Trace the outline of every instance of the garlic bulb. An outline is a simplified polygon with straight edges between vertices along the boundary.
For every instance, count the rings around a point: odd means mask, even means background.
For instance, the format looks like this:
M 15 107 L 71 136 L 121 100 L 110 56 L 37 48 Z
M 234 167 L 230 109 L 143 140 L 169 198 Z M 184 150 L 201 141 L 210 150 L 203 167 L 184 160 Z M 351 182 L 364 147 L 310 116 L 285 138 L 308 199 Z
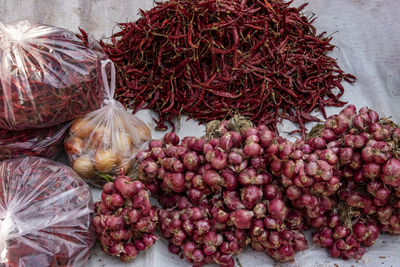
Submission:
M 66 141 L 65 144 L 65 149 L 68 154 L 79 155 L 82 153 L 85 146 L 85 145 L 82 139 L 76 136 L 74 136 Z
M 146 141 L 150 139 L 151 139 L 151 132 L 149 128 L 145 125 L 144 124 L 141 128 L 138 124 L 138 128 L 137 126 L 136 128 L 141 135 L 142 136 L 141 141 Z
M 93 133 L 89 139 L 87 140 L 90 144 L 91 148 L 95 149 L 100 148 L 108 148 L 112 142 L 111 137 L 111 133 L 112 129 L 108 127 L 101 125 L 95 128 Z
M 120 132 L 118 133 L 114 133 L 113 139 L 112 142 L 112 149 L 117 152 L 117 154 L 123 155 L 127 154 L 131 154 L 132 145 L 132 141 L 130 137 L 124 132 Z
M 134 124 L 124 126 L 128 128 L 125 129 L 129 129 L 132 130 L 128 133 L 131 135 L 135 145 L 139 145 L 138 144 L 148 140 L 151 139 L 151 132 L 149 128 L 141 121 L 136 121 L 136 119 Z
M 92 175 L 94 171 L 94 167 L 91 160 L 88 155 L 84 155 L 80 157 L 79 157 L 73 162 L 72 167 L 81 177 L 86 178 L 90 178 Z
M 101 172 L 110 172 L 117 165 L 119 161 L 115 153 L 110 149 L 101 149 L 101 148 L 96 151 L 94 158 L 94 165 L 96 169 L 97 170 Z
M 91 132 L 93 131 L 93 127 L 92 126 L 89 122 L 88 120 L 81 118 L 77 118 L 73 123 L 70 128 L 70 132 L 71 136 L 76 136 L 82 138 L 80 139 L 85 139 L 90 136 Z
M 123 172 L 125 174 L 130 170 L 132 169 L 134 161 L 132 160 L 134 159 L 126 159 L 120 163 L 119 167 L 119 171 Z

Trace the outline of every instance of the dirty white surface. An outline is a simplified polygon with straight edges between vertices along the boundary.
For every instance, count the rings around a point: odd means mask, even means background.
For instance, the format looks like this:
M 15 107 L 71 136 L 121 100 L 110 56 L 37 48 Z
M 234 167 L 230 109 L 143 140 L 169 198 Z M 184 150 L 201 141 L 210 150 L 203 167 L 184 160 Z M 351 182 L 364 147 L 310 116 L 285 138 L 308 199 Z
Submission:
M 318 18 L 315 24 L 319 31 L 335 32 L 333 41 L 339 48 L 334 53 L 334 57 L 338 58 L 340 65 L 344 70 L 357 76 L 358 80 L 354 85 L 344 84 L 346 91 L 343 99 L 350 102 L 358 107 L 368 106 L 376 110 L 381 114 L 391 115 L 396 122 L 400 120 L 400 0 L 309 0 L 310 4 L 306 9 L 316 14 Z M 54 0 L 50 1 L 40 0 L 0 0 L 0 20 L 7 22 L 23 19 L 27 19 L 63 27 L 76 32 L 79 25 L 99 38 L 110 36 L 116 22 L 130 21 L 138 18 L 139 9 L 150 9 L 154 3 L 150 0 Z M 368 249 L 362 260 L 358 261 L 346 261 L 330 258 L 325 250 L 313 247 L 312 242 L 309 242 L 310 248 L 306 251 L 297 254 L 294 264 L 275 264 L 267 255 L 246 249 L 239 257 L 242 266 L 311 266 L 331 267 L 358 266 L 400 266 L 400 238 L 383 235 L 379 238 L 374 246 Z M 136 260 L 130 263 L 122 263 L 117 259 L 106 256 L 97 245 L 90 259 L 89 266 L 143 266 L 148 267 L 177 266 L 190 266 L 186 262 L 169 253 L 167 247 L 167 242 L 161 238 L 154 247 L 144 253 L 140 253 Z M 200 127 L 193 120 L 186 121 L 182 120 L 179 135 L 184 136 L 188 135 L 201 136 L 205 127 Z M 154 125 L 151 118 L 152 114 L 147 111 L 142 111 L 137 115 L 151 125 Z M 293 126 L 289 123 L 285 123 L 281 128 L 281 132 L 290 131 Z M 100 190 L 93 190 L 95 200 L 99 199 Z M 331 114 L 339 110 L 334 108 L 329 108 L 327 113 Z M 303 1 L 295 0 L 293 5 L 300 5 Z M 161 137 L 163 133 L 154 133 L 155 138 Z

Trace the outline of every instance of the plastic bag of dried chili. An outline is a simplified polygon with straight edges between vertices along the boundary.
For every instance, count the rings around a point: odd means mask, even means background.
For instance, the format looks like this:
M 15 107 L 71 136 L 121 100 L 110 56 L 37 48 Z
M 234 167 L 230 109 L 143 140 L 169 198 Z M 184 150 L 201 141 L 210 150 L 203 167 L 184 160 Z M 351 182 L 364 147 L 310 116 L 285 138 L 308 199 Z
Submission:
M 62 124 L 46 128 L 12 131 L 5 129 L 0 129 L 0 160 L 3 160 L 28 156 L 35 156 L 49 158 L 55 158 L 62 150 L 63 141 L 72 122 L 67 122 Z
M 106 95 L 103 107 L 84 116 L 74 121 L 70 129 L 69 134 L 64 142 L 68 157 L 73 169 L 83 178 L 89 183 L 95 186 L 101 186 L 108 180 L 114 176 L 121 173 L 126 174 L 133 170 L 135 156 L 142 144 L 151 138 L 151 134 L 150 130 L 145 123 L 127 111 L 121 103 L 113 99 L 115 91 L 115 67 L 111 60 L 102 61 L 102 77 Z M 111 83 L 108 85 L 107 76 L 107 66 L 109 63 L 111 67 Z
M 100 61 L 108 58 L 96 42 L 86 44 L 72 33 L 64 29 L 47 25 L 33 24 L 27 21 L 21 21 L 10 25 L 0 24 L 0 128 L 15 130 L 50 127 L 76 118 L 99 108 L 103 100 L 102 82 L 100 72 Z
M 21 159 L 13 159 L 0 162 L 0 266 L 85 266 L 95 240 L 94 233 L 90 224 L 93 213 L 93 206 L 90 188 L 71 168 L 51 160 L 35 157 L 28 157 Z

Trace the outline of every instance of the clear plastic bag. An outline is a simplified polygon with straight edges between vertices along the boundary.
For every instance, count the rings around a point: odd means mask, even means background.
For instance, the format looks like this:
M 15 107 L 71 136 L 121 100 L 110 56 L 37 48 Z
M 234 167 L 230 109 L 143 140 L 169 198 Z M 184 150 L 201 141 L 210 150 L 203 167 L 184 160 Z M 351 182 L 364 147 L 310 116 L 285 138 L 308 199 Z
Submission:
M 0 23 L 0 128 L 15 130 L 50 127 L 81 116 L 100 107 L 103 100 L 103 89 L 100 72 L 101 61 L 108 58 L 97 43 L 91 42 L 88 46 L 71 32 L 64 29 L 46 25 L 32 24 L 26 20 L 14 24 L 6 25 Z
M 51 266 L 85 266 L 93 246 L 95 239 L 91 224 L 93 213 L 92 197 L 89 187 L 71 168 L 50 160 L 36 157 L 27 157 L 22 159 L 13 159 L 0 162 L 0 266 L 36 266 L 40 267 Z
M 74 121 L 70 129 L 69 134 L 65 141 L 65 149 L 73 169 L 83 178 L 89 183 L 96 186 L 102 186 L 106 181 L 107 177 L 110 178 L 120 173 L 127 174 L 133 169 L 135 155 L 143 143 L 151 138 L 151 132 L 144 122 L 137 118 L 127 111 L 121 103 L 113 99 L 115 91 L 115 68 L 111 60 L 102 62 L 102 71 L 103 83 L 105 87 L 106 97 L 104 106 L 98 110 L 92 112 Z M 107 80 L 106 67 L 109 63 L 111 66 L 111 83 L 109 86 Z
M 48 158 L 55 158 L 61 151 L 64 139 L 72 122 L 68 122 L 62 124 L 47 128 L 23 130 L 17 131 L 12 131 L 5 129 L 0 129 L 0 160 L 3 160 L 28 156 L 34 156 Z

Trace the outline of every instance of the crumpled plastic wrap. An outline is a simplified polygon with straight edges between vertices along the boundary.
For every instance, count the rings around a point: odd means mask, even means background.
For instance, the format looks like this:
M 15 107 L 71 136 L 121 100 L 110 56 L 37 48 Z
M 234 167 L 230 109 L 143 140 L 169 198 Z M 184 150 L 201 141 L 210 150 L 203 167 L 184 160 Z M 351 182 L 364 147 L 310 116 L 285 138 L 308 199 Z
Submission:
M 15 130 L 50 127 L 78 117 L 100 107 L 103 96 L 100 71 L 100 62 L 107 57 L 98 46 L 92 44 L 90 49 L 71 32 L 61 28 L 38 24 L 34 24 L 27 21 L 21 21 L 17 23 L 5 25 L 0 22 L 0 128 Z
M 23 159 L 13 159 L 0 162 L 0 266 L 20 267 L 25 266 L 85 266 L 93 246 L 95 238 L 90 222 L 93 215 L 93 206 L 91 194 L 89 187 L 71 168 L 51 160 L 35 157 L 27 157 Z

